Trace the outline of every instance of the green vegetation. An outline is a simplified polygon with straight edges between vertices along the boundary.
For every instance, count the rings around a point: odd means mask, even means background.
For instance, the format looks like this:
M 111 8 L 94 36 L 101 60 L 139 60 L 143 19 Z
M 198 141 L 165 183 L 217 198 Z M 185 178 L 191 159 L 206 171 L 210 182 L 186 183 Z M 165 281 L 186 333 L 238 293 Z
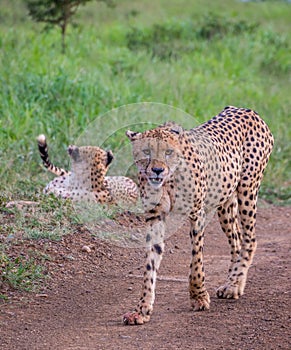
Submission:
M 259 2 L 243 3 L 228 0 L 219 6 L 213 1 L 169 1 L 161 0 L 150 6 L 146 0 L 135 3 L 124 0 L 118 3 L 115 9 L 109 9 L 104 4 L 91 2 L 77 13 L 79 26 L 68 31 L 68 50 L 65 56 L 59 52 L 59 39 L 57 30 L 39 32 L 40 24 L 33 23 L 27 15 L 24 5 L 14 6 L 16 1 L 7 2 L 0 26 L 0 80 L 1 190 L 9 197 L 27 199 L 40 192 L 45 182 L 51 177 L 41 169 L 35 139 L 39 133 L 45 133 L 51 145 L 52 160 L 68 167 L 67 145 L 74 142 L 80 133 L 99 115 L 113 108 L 126 104 L 144 101 L 160 102 L 181 108 L 202 122 L 219 112 L 225 105 L 245 106 L 256 110 L 267 121 L 275 136 L 276 144 L 264 181 L 262 195 L 266 197 L 271 189 L 271 201 L 283 199 L 288 202 L 289 195 L 286 189 L 290 185 L 288 177 L 290 173 L 290 130 L 287 126 L 290 115 L 290 35 L 290 20 L 291 6 L 283 2 Z
M 6 255 L 0 253 L 0 265 L 1 269 L 0 282 L 0 288 L 2 283 L 8 284 L 12 289 L 18 289 L 28 291 L 34 290 L 37 286 L 38 282 L 43 278 L 42 270 L 42 266 L 36 262 L 33 258 L 27 258 L 20 256 L 14 258 L 10 258 Z M 0 299 L 5 298 L 4 294 L 0 294 Z
M 75 219 L 75 213 L 73 208 L 71 202 L 62 200 L 51 195 L 47 196 L 41 195 L 36 198 L 38 202 L 34 201 L 29 204 L 25 204 L 18 206 L 12 206 L 8 208 L 3 205 L 8 201 L 4 195 L 2 198 L 3 202 L 0 217 L 1 221 L 0 234 L 1 235 L 9 240 L 18 239 L 31 239 L 46 238 L 54 240 L 58 240 L 65 234 L 69 232 L 68 227 L 73 223 L 78 224 L 77 219 Z
M 29 0 L 25 0 L 25 1 L 30 17 L 37 22 L 46 23 L 46 29 L 50 29 L 54 26 L 58 26 L 61 30 L 62 42 L 62 53 L 65 53 L 66 46 L 65 39 L 67 31 L 68 24 L 75 24 L 73 20 L 76 13 L 80 6 L 87 4 L 90 0 Z M 98 0 L 104 2 L 111 6 L 113 6 L 112 0 Z
M 13 248 L 15 244 L 20 247 L 22 242 L 28 239 L 33 240 L 39 239 L 54 240 L 60 240 L 62 236 L 77 229 L 78 225 L 71 203 L 59 199 L 52 196 L 35 197 L 39 202 L 33 202 L 29 205 L 25 204 L 19 208 L 14 206 L 7 209 L 5 205 L 9 199 L 5 196 L 0 196 L 0 218 L 1 224 L 0 229 L 0 299 L 5 298 L 5 294 L 1 292 L 3 285 L 12 289 L 18 289 L 27 291 L 36 290 L 41 284 L 44 278 L 44 270 L 43 265 L 45 260 L 49 260 L 49 256 L 39 253 L 32 248 L 27 250 L 24 249 L 19 252 Z

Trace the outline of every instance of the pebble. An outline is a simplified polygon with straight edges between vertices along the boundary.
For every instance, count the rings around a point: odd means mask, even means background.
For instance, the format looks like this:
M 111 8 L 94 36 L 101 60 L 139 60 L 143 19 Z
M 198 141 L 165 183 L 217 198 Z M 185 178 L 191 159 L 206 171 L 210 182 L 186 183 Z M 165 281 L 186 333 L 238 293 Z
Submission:
M 120 333 L 119 337 L 123 339 L 130 339 L 131 337 L 132 336 L 122 335 Z
M 84 252 L 90 253 L 91 252 L 91 248 L 89 246 L 85 245 L 84 245 L 81 250 Z
M 48 296 L 48 294 L 42 293 L 38 294 L 36 294 L 36 297 L 43 298 L 47 298 Z

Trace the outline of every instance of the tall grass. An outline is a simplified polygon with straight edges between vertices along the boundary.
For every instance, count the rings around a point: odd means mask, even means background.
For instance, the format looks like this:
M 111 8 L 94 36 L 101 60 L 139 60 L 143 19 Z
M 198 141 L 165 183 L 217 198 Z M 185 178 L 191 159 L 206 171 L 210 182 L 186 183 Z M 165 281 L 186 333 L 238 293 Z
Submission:
M 60 32 L 56 29 L 48 33 L 41 31 L 41 26 L 31 22 L 21 4 L 17 0 L 7 3 L 0 27 L 0 169 L 1 179 L 0 190 L 6 193 L 9 198 L 28 198 L 39 192 L 49 177 L 41 168 L 35 140 L 38 133 L 45 133 L 51 145 L 51 155 L 54 162 L 67 166 L 66 146 L 72 144 L 93 119 L 109 110 L 125 104 L 147 101 L 161 102 L 183 109 L 202 122 L 217 114 L 227 105 L 232 105 L 253 108 L 266 120 L 275 136 L 275 148 L 265 176 L 262 195 L 274 201 L 282 199 L 287 203 L 290 198 L 290 127 L 290 24 L 291 6 L 283 2 L 242 3 L 228 0 L 219 5 L 214 1 L 173 1 L 160 0 L 153 3 L 145 0 L 134 3 L 128 0 L 119 1 L 115 10 L 108 9 L 101 4 L 92 4 L 81 11 L 78 17 L 79 27 L 70 29 L 67 39 L 68 47 L 66 55 L 61 55 Z

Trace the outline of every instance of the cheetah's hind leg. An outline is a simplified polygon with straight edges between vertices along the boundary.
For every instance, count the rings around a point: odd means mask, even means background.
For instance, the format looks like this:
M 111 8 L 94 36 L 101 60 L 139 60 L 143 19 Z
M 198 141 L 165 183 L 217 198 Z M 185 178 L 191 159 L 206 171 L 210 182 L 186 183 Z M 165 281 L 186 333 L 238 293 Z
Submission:
M 226 284 L 222 286 L 217 289 L 217 296 L 221 298 L 232 298 L 237 299 L 240 295 L 237 281 L 233 277 L 233 270 L 236 270 L 235 265 L 238 261 L 241 248 L 241 236 L 239 224 L 238 219 L 238 206 L 237 193 L 235 192 L 222 206 L 218 208 L 218 215 L 220 224 L 223 231 L 226 235 L 231 249 L 231 261 L 230 266 L 228 272 L 228 276 Z

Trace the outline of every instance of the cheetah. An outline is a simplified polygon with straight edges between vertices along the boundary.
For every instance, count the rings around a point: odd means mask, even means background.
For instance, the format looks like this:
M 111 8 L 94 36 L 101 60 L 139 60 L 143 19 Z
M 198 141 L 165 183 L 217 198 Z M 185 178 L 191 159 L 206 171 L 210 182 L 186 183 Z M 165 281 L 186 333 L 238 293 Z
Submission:
M 135 309 L 123 315 L 123 323 L 127 325 L 142 324 L 149 321 L 153 310 L 157 272 L 161 263 L 164 247 L 165 225 L 169 216 L 176 212 L 187 218 L 190 227 L 191 257 L 189 280 L 190 303 L 194 311 L 210 309 L 210 298 L 205 286 L 205 278 L 203 262 L 203 245 L 207 214 L 212 210 L 217 211 L 220 225 L 227 237 L 231 251 L 231 260 L 226 283 L 217 289 L 216 293 L 219 298 L 230 298 L 237 299 L 244 293 L 248 270 L 252 262 L 257 245 L 255 231 L 258 192 L 265 168 L 273 147 L 274 139 L 267 125 L 254 110 L 228 106 L 219 114 L 203 124 L 186 131 L 180 126 L 171 122 L 141 133 L 128 130 L 126 134 L 132 143 L 133 157 L 138 170 L 140 193 L 145 212 L 146 221 L 148 226 L 146 232 L 146 260 L 141 297 Z
M 138 188 L 134 181 L 127 177 L 121 176 L 105 176 L 114 157 L 111 151 L 106 151 L 96 146 L 84 146 L 78 147 L 74 145 L 70 145 L 67 150 L 71 159 L 72 171 L 67 171 L 51 163 L 48 153 L 48 148 L 45 135 L 39 135 L 37 139 L 40 155 L 44 165 L 48 170 L 58 176 L 46 185 L 44 192 L 46 194 L 52 193 L 62 198 L 69 198 L 74 201 L 96 202 L 101 204 L 124 205 L 128 205 L 132 206 L 136 204 L 139 196 Z

